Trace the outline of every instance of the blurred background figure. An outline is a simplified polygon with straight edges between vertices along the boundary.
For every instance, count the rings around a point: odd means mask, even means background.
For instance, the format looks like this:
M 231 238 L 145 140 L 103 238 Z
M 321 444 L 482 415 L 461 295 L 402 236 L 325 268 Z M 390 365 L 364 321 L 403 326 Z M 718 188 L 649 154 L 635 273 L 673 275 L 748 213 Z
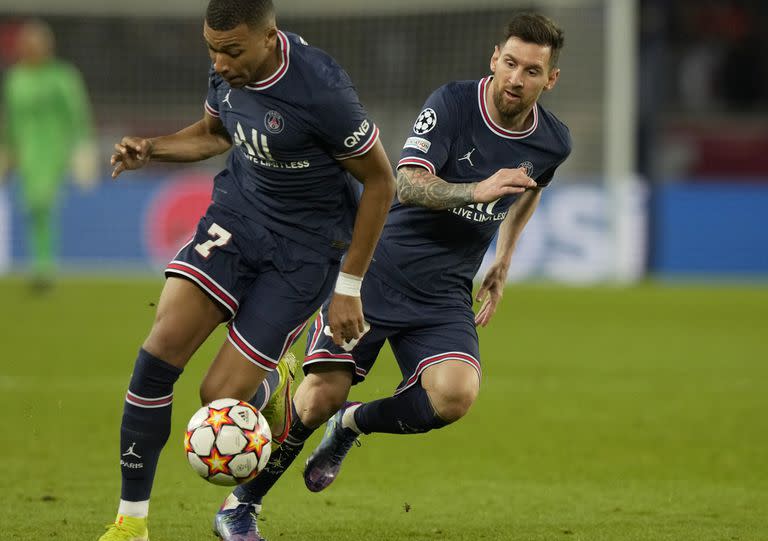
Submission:
M 768 34 L 759 31 L 768 24 L 768 3 L 763 0 L 540 0 L 532 4 L 518 0 L 485 0 L 478 6 L 458 0 L 390 1 L 386 6 L 353 0 L 295 1 L 281 3 L 281 23 L 292 27 L 311 44 L 328 50 L 349 72 L 381 130 L 387 153 L 397 155 L 418 111 L 413 106 L 446 81 L 484 77 L 485 53 L 492 48 L 491 37 L 512 10 L 533 7 L 560 21 L 579 41 L 562 62 L 563 71 L 580 75 L 566 79 L 544 103 L 556 110 L 573 132 L 574 150 L 563 170 L 563 182 L 551 191 L 521 242 L 512 279 L 517 282 L 532 278 L 572 283 L 631 282 L 643 277 L 767 277 L 768 254 L 753 247 L 767 243 L 761 218 L 768 203 L 768 62 Z M 200 76 L 208 67 L 198 19 L 201 4 L 180 0 L 137 0 L 131 7 L 88 0 L 32 0 L 0 12 L 0 69 L 7 69 L 6 81 L 16 78 L 15 46 L 26 18 L 44 14 L 57 38 L 58 54 L 81 69 L 93 104 L 95 127 L 106 164 L 110 142 L 124 133 L 163 134 L 198 113 L 207 82 Z M 212 175 L 224 164 L 214 159 L 195 167 L 155 166 L 128 183 L 101 182 L 93 192 L 63 189 L 56 225 L 60 240 L 57 261 L 62 271 L 147 273 L 166 263 L 190 234 L 210 199 Z M 35 238 L 17 206 L 15 189 L 0 191 L 0 274 L 25 269 L 30 258 L 25 240 Z M 611 14 L 617 5 L 634 14 L 631 22 L 615 24 Z M 626 58 L 608 68 L 604 61 L 621 44 Z M 614 169 L 617 155 L 622 157 L 621 173 Z M 609 33 L 616 27 L 626 27 L 618 37 Z M 19 92 L 28 103 L 33 94 Z M 56 159 L 45 159 L 52 170 Z
M 94 183 L 97 175 L 96 154 L 93 150 L 90 106 L 80 73 L 74 66 L 55 57 L 54 37 L 49 25 L 39 20 L 32 20 L 22 24 L 17 30 L 15 43 L 16 61 L 7 72 L 3 85 L 4 149 L 6 163 L 18 173 L 20 202 L 25 216 L 28 252 L 31 257 L 32 286 L 37 292 L 50 288 L 55 270 L 56 234 L 55 214 L 62 184 L 71 170 L 75 181 L 84 186 Z

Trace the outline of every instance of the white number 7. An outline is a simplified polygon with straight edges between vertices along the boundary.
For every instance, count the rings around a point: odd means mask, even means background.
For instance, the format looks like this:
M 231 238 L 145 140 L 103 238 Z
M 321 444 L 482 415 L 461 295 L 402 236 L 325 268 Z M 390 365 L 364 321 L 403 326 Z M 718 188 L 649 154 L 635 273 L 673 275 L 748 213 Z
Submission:
M 232 234 L 214 222 L 208 230 L 208 234 L 215 239 L 195 245 L 195 250 L 202 256 L 207 259 L 210 255 L 212 248 L 226 245 L 231 240 Z

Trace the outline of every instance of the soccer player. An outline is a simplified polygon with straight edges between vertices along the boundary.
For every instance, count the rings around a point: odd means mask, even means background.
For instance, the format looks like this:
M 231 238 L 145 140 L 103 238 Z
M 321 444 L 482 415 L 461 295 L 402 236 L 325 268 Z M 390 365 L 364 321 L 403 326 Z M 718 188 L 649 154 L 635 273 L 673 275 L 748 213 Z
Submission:
M 145 166 L 150 160 L 184 162 L 200 161 L 231 149 L 225 169 L 215 177 L 211 204 L 191 240 L 165 269 L 167 279 L 159 300 L 155 321 L 139 352 L 125 400 L 121 432 L 122 493 L 117 517 L 101 541 L 146 541 L 149 499 L 159 454 L 169 435 L 173 386 L 192 354 L 221 322 L 230 321 L 228 336 L 209 369 L 200 390 L 203 404 L 224 396 L 249 400 L 301 332 L 309 318 L 332 292 L 328 317 L 337 343 L 359 337 L 364 323 L 359 290 L 395 192 L 393 170 L 378 138 L 378 129 L 368 117 L 346 72 L 326 53 L 307 44 L 300 36 L 278 30 L 271 0 L 209 0 L 202 32 L 212 61 L 203 119 L 174 134 L 150 139 L 126 137 L 114 147 L 112 176 Z M 364 185 L 358 202 L 358 187 L 352 176 Z
M 293 421 L 286 439 L 257 478 L 233 491 L 216 517 L 216 524 L 230 524 L 228 540 L 260 541 L 256 521 L 263 497 L 298 454 L 310 434 L 332 416 L 322 442 L 308 460 L 304 476 L 308 489 L 319 492 L 333 481 L 346 454 L 359 435 L 374 432 L 401 434 L 422 433 L 448 425 L 464 416 L 478 395 L 481 371 L 476 325 L 485 326 L 491 320 L 502 296 L 514 246 L 556 170 L 571 152 L 569 129 L 537 102 L 541 94 L 554 88 L 560 73 L 556 63 L 563 44 L 563 32 L 550 20 L 534 13 L 514 16 L 490 60 L 491 75 L 480 80 L 449 83 L 433 92 L 417 119 L 399 160 L 397 182 L 399 201 L 393 205 L 362 289 L 369 331 L 358 341 L 351 341 L 340 347 L 328 337 L 329 305 L 324 305 L 309 334 L 303 370 L 308 374 L 295 393 Z M 365 379 L 385 341 L 389 340 L 404 377 L 393 397 L 362 404 L 344 404 L 352 385 Z M 497 229 L 499 234 L 495 260 L 476 295 L 485 301 L 475 317 L 472 310 L 472 280 Z
M 32 261 L 32 285 L 38 291 L 44 291 L 51 285 L 55 264 L 56 241 L 54 219 L 60 190 L 76 155 L 80 161 L 93 161 L 91 138 L 91 114 L 86 91 L 80 74 L 74 66 L 54 57 L 54 36 L 48 25 L 41 21 L 29 21 L 20 28 L 17 46 L 19 60 L 7 73 L 2 94 L 2 102 L 5 120 L 4 140 L 10 160 L 18 168 L 29 249 Z

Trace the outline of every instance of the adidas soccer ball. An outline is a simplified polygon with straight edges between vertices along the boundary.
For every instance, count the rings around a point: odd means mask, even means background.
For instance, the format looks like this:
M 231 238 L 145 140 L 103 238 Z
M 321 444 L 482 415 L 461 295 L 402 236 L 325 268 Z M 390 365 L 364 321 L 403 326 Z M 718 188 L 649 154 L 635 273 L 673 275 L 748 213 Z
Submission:
M 212 483 L 219 485 L 232 486 L 252 479 L 263 469 L 269 459 L 271 451 L 271 432 L 267 421 L 257 409 L 247 402 L 227 398 L 214 401 L 198 410 L 189 421 L 184 441 L 184 448 L 191 467 L 202 477 Z

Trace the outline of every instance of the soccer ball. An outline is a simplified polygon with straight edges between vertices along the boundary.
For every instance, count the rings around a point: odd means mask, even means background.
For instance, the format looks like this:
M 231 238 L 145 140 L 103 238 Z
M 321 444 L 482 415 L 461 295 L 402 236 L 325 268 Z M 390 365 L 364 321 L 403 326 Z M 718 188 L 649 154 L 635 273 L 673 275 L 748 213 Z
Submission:
M 198 410 L 192 417 L 188 424 L 184 440 L 184 448 L 191 467 L 202 477 L 210 482 L 218 485 L 231 486 L 242 483 L 254 478 L 264 467 L 269 459 L 271 451 L 271 433 L 268 423 L 262 414 L 251 404 L 234 399 L 225 398 L 214 401 Z

